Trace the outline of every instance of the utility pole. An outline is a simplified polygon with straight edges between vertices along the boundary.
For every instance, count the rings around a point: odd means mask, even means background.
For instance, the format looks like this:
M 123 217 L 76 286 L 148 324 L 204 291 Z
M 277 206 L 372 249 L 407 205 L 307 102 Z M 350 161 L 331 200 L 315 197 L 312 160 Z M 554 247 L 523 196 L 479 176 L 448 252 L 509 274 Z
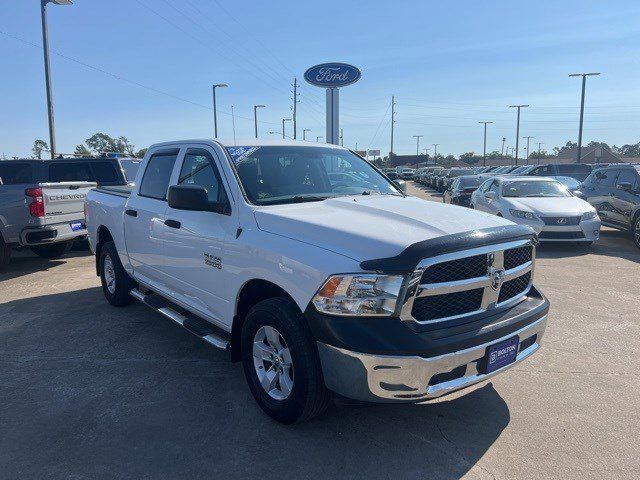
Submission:
M 526 163 L 528 166 L 529 154 L 529 145 L 530 139 L 535 138 L 536 137 L 530 136 L 524 136 L 526 137 L 522 137 L 527 139 L 526 154 Z
M 506 139 L 506 137 L 503 137 L 502 139 L 502 143 L 501 156 L 504 156 L 504 151 Z
M 232 122 L 233 134 L 234 144 L 235 146 L 236 140 L 236 136 L 235 121 L 235 117 L 234 106 L 232 105 L 231 104 Z
M 44 60 L 45 78 L 47 101 L 47 106 L 49 126 L 50 153 L 51 159 L 55 159 L 56 146 L 54 112 L 52 94 L 52 90 L 50 74 L 49 45 L 46 7 L 49 2 L 53 3 L 57 5 L 69 5 L 73 2 L 69 0 L 41 0 L 41 18 L 42 24 L 43 46 Z
M 291 119 L 289 118 L 283 118 L 282 121 L 282 138 L 285 139 L 285 122 L 287 121 L 291 121 Z
M 298 101 L 297 84 L 297 79 L 298 78 L 294 77 L 293 90 L 293 106 L 292 110 L 293 110 L 292 114 L 293 122 L 293 140 L 297 139 L 297 105 Z
M 432 144 L 432 145 L 434 148 L 434 159 L 437 155 L 437 146 L 441 145 L 439 144 Z
M 311 129 L 307 128 L 305 129 L 303 129 L 303 140 L 306 140 L 306 132 L 311 131 Z
M 392 95 L 391 114 L 391 131 L 390 148 L 390 152 L 389 156 L 390 160 L 393 155 L 394 139 L 394 135 L 395 113 L 395 97 L 396 96 Z
M 575 77 L 582 76 L 582 83 L 581 104 L 580 109 L 579 132 L 576 163 L 581 163 L 582 136 L 583 130 L 584 100 L 585 102 L 586 76 L 596 76 L 601 74 L 598 72 L 593 72 L 589 73 L 578 73 L 568 75 L 571 77 Z
M 222 83 L 220 84 L 213 84 L 212 86 L 213 98 L 213 106 L 214 128 L 214 138 L 218 138 L 217 121 L 217 116 L 216 95 L 216 88 L 220 87 L 221 88 L 226 87 L 229 85 Z
M 516 136 L 515 157 L 515 164 L 517 167 L 518 163 L 518 159 L 519 139 L 519 134 L 520 116 L 520 112 L 521 108 L 525 108 L 530 106 L 526 105 L 522 104 L 523 105 L 510 105 L 510 108 L 517 108 L 517 119 Z
M 255 134 L 255 138 L 258 138 L 258 129 L 257 124 L 258 126 L 257 119 L 257 109 L 260 108 L 265 108 L 265 105 L 254 105 L 254 124 Z
M 413 138 L 416 138 L 416 156 L 420 155 L 419 154 L 419 144 L 420 138 L 421 138 L 425 135 L 413 135 Z
M 343 146 L 343 130 L 341 127 L 340 132 L 340 146 Z
M 544 143 L 542 142 L 538 142 L 538 157 L 537 162 L 538 166 L 540 164 L 541 150 L 541 145 Z
M 486 166 L 486 149 L 487 129 L 487 124 L 490 124 L 494 122 L 492 121 L 481 121 L 477 123 L 484 124 L 484 133 L 483 154 L 483 166 Z

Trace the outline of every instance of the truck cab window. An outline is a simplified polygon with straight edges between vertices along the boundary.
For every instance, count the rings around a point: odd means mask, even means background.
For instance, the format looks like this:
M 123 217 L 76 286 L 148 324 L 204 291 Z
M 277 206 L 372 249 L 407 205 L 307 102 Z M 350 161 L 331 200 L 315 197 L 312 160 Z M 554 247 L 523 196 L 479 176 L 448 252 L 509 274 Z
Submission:
M 113 162 L 101 161 L 96 162 L 91 162 L 91 169 L 93 173 L 93 177 L 94 181 L 101 185 L 113 185 L 122 183 L 116 170 Z
M 94 176 L 89 167 L 88 163 L 84 162 L 54 162 L 49 167 L 49 181 L 52 182 L 79 181 L 94 181 Z
M 179 152 L 178 150 L 159 152 L 153 155 L 149 160 L 140 186 L 139 195 L 142 196 L 166 201 L 168 187 L 172 171 Z
M 33 182 L 33 176 L 32 165 L 25 163 L 3 162 L 6 164 L 0 164 L 0 185 L 12 185 L 25 184 Z
M 196 185 L 204 187 L 207 190 L 209 201 L 214 202 L 226 202 L 226 195 L 220 179 L 219 173 L 211 156 L 206 150 L 198 149 L 189 149 L 185 156 L 178 180 L 178 185 Z

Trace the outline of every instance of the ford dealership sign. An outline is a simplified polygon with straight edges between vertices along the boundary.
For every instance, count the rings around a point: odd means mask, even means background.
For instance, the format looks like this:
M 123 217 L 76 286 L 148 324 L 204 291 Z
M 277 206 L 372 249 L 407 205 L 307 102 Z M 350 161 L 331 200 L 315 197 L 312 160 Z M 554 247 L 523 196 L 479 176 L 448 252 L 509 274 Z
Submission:
M 318 87 L 331 88 L 343 87 L 357 82 L 361 76 L 361 72 L 357 67 L 343 63 L 326 63 L 311 67 L 304 73 L 304 77 L 307 82 Z

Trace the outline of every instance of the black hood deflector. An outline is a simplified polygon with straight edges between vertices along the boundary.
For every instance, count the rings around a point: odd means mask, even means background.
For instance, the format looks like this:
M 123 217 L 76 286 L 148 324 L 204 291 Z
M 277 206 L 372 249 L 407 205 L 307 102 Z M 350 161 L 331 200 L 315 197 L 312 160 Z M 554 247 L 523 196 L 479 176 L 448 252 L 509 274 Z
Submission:
M 414 271 L 417 265 L 421 260 L 443 254 L 495 244 L 526 239 L 536 239 L 535 231 L 530 227 L 525 225 L 508 225 L 476 230 L 443 236 L 415 243 L 409 246 L 396 256 L 363 261 L 360 265 L 363 270 L 380 272 L 387 274 L 408 274 Z

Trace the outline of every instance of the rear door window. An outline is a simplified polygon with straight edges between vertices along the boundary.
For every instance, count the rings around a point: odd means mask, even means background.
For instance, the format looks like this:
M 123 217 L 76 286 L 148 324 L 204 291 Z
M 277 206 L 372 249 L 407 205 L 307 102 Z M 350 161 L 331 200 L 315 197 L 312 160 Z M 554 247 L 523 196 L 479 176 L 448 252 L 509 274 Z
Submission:
M 94 181 L 94 176 L 87 162 L 55 162 L 49 165 L 49 181 L 54 182 L 90 181 Z
M 631 189 L 636 190 L 638 186 L 638 175 L 634 169 L 621 169 L 616 181 L 616 185 L 620 185 L 622 183 L 627 183 L 631 184 Z
M 148 162 L 144 175 L 142 179 L 138 195 L 142 196 L 166 201 L 168 188 L 171 175 L 179 150 L 175 150 L 159 152 L 152 155 Z
M 28 163 L 0 162 L 0 184 L 9 185 L 27 184 L 33 182 L 33 168 L 32 164 Z

